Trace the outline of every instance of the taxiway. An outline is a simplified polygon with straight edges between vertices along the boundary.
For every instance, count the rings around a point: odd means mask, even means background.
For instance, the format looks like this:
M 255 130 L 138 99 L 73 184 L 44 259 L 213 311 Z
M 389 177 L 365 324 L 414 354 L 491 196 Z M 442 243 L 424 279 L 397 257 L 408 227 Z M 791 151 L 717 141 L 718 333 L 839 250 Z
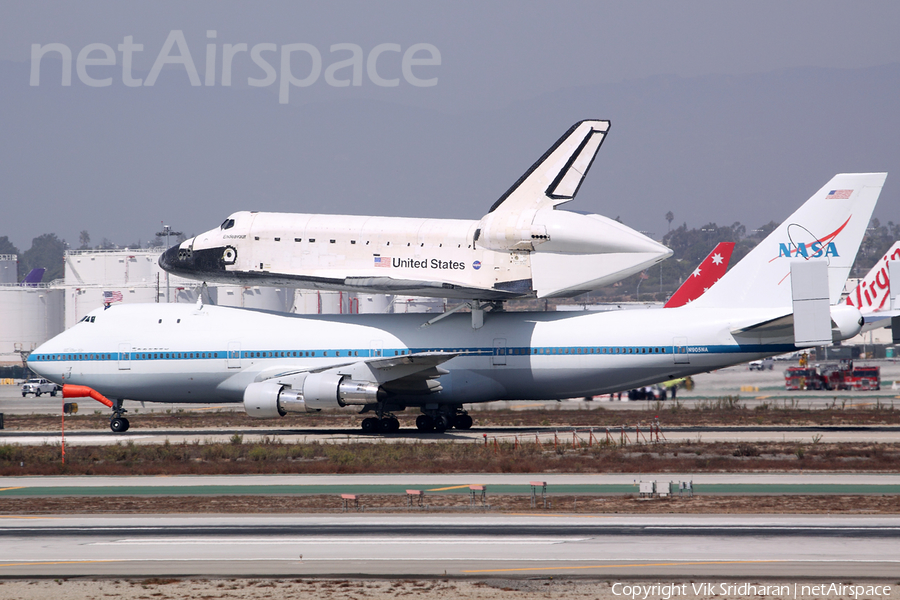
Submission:
M 690 576 L 895 577 L 900 564 L 896 556 L 896 540 L 900 532 L 899 517 L 695 516 L 531 516 L 431 515 L 363 517 L 352 515 L 306 517 L 286 514 L 267 516 L 130 516 L 10 518 L 0 520 L 0 577 L 141 576 L 386 576 L 390 577 L 449 576 L 461 577 L 606 576 Z

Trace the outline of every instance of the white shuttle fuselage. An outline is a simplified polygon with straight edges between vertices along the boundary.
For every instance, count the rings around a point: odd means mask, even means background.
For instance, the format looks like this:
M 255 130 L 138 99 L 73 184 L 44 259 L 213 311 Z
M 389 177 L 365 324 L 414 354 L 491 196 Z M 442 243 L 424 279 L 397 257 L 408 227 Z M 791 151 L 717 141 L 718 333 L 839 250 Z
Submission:
M 581 214 L 555 208 L 574 198 L 609 127 L 607 121 L 584 121 L 573 126 L 480 220 L 464 220 L 256 212 L 238 212 L 228 217 L 221 225 L 167 250 L 160 259 L 160 266 L 174 274 L 210 282 L 243 285 L 277 285 L 317 289 L 487 300 L 499 300 L 524 297 L 562 297 L 576 295 L 619 280 L 651 266 L 671 255 L 671 250 L 618 222 L 599 215 Z

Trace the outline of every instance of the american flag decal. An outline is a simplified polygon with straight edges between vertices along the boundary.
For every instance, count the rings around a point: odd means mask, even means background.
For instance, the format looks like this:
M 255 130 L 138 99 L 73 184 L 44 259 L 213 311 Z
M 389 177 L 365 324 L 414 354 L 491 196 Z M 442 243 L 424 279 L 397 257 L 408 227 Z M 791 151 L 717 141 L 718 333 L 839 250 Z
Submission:
M 374 259 L 374 266 L 376 267 L 391 268 L 391 258 L 387 257 L 375 256 Z
M 104 303 L 121 302 L 123 301 L 123 297 L 121 291 L 103 291 L 103 299 Z
M 852 194 L 853 190 L 844 189 L 842 190 L 831 190 L 825 199 L 849 199 L 850 195 Z

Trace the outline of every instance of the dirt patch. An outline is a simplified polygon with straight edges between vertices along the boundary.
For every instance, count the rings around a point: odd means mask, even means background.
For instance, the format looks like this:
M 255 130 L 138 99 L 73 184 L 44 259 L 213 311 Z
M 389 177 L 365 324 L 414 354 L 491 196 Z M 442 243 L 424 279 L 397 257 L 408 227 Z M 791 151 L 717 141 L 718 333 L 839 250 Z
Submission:
M 870 495 L 793 495 L 759 496 L 697 495 L 691 498 L 640 499 L 633 496 L 550 495 L 546 509 L 539 500 L 534 508 L 528 495 L 487 495 L 487 506 L 471 506 L 469 496 L 462 494 L 435 494 L 425 496 L 425 508 L 408 507 L 406 495 L 359 495 L 360 512 L 475 512 L 549 514 L 863 514 L 899 514 L 900 506 L 896 496 Z M 0 498 L 0 514 L 14 515 L 69 514 L 294 514 L 343 512 L 341 497 L 337 495 L 168 496 L 104 496 L 101 501 L 79 497 Z
M 127 579 L 69 579 L 18 581 L 0 581 L 0 597 L 24 600 L 44 600 L 48 598 L 65 598 L 69 600 L 94 600 L 98 598 L 191 600 L 200 599 L 214 600 L 238 598 L 242 600 L 268 600 L 272 598 L 288 598 L 296 600 L 392 600 L 409 597 L 419 600 L 443 600 L 447 598 L 490 600 L 510 600 L 542 598 L 573 600 L 622 600 L 622 588 L 613 591 L 612 586 L 618 581 L 636 583 L 627 579 L 577 580 L 563 578 L 539 577 L 528 579 L 497 579 L 481 580 L 446 578 L 391 580 L 371 579 L 202 579 L 140 578 Z M 693 593 L 692 580 L 683 580 L 687 594 L 676 597 L 686 600 L 698 600 L 718 597 Z M 883 600 L 893 600 L 900 597 L 900 586 L 892 585 L 889 594 L 877 597 Z M 796 599 L 805 600 L 816 596 L 798 594 Z M 790 584 L 788 580 L 764 580 Z M 668 578 L 674 582 L 680 578 Z
M 620 446 L 610 443 L 552 444 L 500 442 L 496 444 L 441 442 L 390 443 L 377 439 L 364 442 L 332 443 L 288 443 L 273 439 L 248 444 L 237 438 L 233 443 L 209 442 L 68 446 L 64 465 L 61 461 L 61 448 L 57 445 L 28 446 L 0 445 L 0 476 L 45 475 L 205 475 L 252 474 L 480 473 L 767 472 L 804 471 L 882 472 L 895 474 L 900 468 L 900 444 L 862 443 L 811 443 L 769 442 L 710 443 L 688 441 L 657 444 L 645 443 Z

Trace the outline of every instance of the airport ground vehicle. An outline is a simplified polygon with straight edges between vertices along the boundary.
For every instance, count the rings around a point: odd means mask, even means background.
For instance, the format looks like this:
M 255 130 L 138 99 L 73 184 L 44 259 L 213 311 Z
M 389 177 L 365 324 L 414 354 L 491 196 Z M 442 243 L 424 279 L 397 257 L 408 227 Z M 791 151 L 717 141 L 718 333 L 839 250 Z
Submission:
M 658 385 L 653 385 L 633 389 L 628 392 L 628 400 L 666 400 L 668 395 L 665 387 Z
M 748 366 L 750 371 L 756 370 L 761 371 L 768 370 L 772 370 L 774 366 L 774 360 L 771 358 L 766 358 L 761 360 L 751 361 Z
M 36 378 L 32 379 L 28 379 L 22 388 L 22 396 L 25 397 L 30 393 L 35 395 L 35 397 L 39 397 L 44 393 L 48 393 L 52 396 L 56 396 L 57 392 L 61 390 L 61 386 L 46 379 L 42 378 Z
M 839 363 L 827 363 L 810 367 L 789 367 L 785 372 L 785 384 L 787 390 L 839 390 L 872 391 L 880 390 L 880 367 L 874 366 L 868 366 L 854 367 L 852 361 L 844 360 Z

